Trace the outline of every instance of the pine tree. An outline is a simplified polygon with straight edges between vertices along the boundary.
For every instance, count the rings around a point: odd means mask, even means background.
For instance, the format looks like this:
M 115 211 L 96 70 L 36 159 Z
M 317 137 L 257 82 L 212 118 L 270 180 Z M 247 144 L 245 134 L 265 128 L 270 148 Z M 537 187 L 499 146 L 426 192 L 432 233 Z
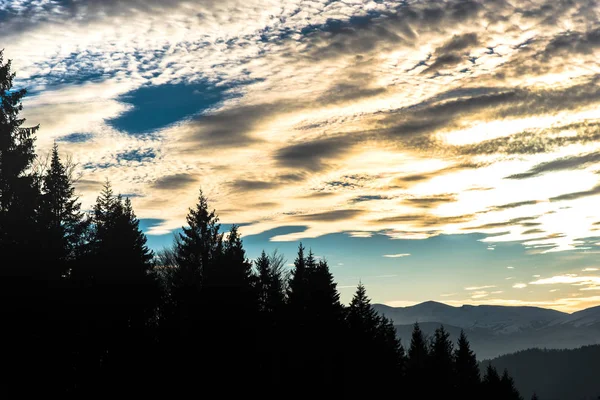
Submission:
M 25 89 L 14 90 L 13 85 L 15 75 L 11 70 L 11 61 L 3 62 L 3 52 L 0 50 L 0 253 L 5 261 L 2 265 L 3 274 L 13 278 L 18 276 L 35 277 L 39 271 L 31 270 L 37 267 L 37 259 L 40 254 L 36 240 L 36 209 L 39 198 L 39 187 L 37 178 L 31 170 L 35 158 L 34 145 L 34 135 L 39 127 L 27 128 L 22 127 L 25 120 L 18 115 L 22 109 L 22 98 L 27 94 Z
M 433 396 L 437 398 L 446 395 L 454 398 L 454 382 L 453 345 L 449 338 L 449 333 L 445 331 L 444 327 L 440 326 L 435 331 L 431 347 L 430 348 L 431 378 L 437 384 L 433 386 Z
M 166 381 L 177 380 L 182 383 L 174 387 L 166 385 L 163 389 L 170 396 L 183 396 L 194 389 L 199 375 L 203 375 L 203 382 L 208 385 L 216 382 L 214 375 L 222 368 L 222 364 L 210 366 L 217 358 L 219 352 L 224 351 L 220 334 L 230 326 L 226 319 L 231 319 L 231 314 L 239 311 L 227 307 L 230 300 L 224 300 L 228 304 L 219 304 L 224 292 L 230 289 L 224 287 L 226 280 L 225 272 L 230 270 L 229 266 L 222 268 L 225 261 L 223 235 L 220 231 L 219 219 L 214 210 L 209 210 L 208 200 L 200 189 L 197 203 L 194 208 L 190 208 L 186 220 L 187 224 L 176 237 L 172 252 L 171 264 L 164 275 L 167 279 L 166 285 L 169 296 L 162 313 L 164 318 L 161 327 L 161 363 L 174 366 L 167 373 Z M 187 354 L 192 359 L 202 359 L 204 363 L 191 366 L 179 364 L 179 354 Z M 237 251 L 233 243 L 229 243 L 228 258 L 233 259 Z M 223 362 L 230 362 L 228 355 Z
M 309 291 L 307 309 L 311 319 L 315 320 L 320 324 L 330 324 L 334 326 L 339 326 L 343 320 L 344 312 L 343 307 L 340 302 L 340 296 L 334 278 L 329 269 L 328 263 L 324 260 L 320 260 L 317 264 L 314 260 L 314 257 L 311 250 L 306 261 Z
M 201 327 L 203 315 L 203 284 L 208 275 L 216 268 L 216 263 L 221 259 L 223 250 L 223 235 L 220 231 L 219 220 L 214 210 L 210 211 L 208 207 L 208 200 L 200 189 L 197 205 L 194 209 L 190 209 L 186 218 L 187 226 L 182 227 L 182 231 L 176 238 L 173 250 L 173 258 L 174 264 L 168 274 L 169 309 L 166 316 L 170 324 L 176 325 L 177 329 L 169 329 L 164 332 L 171 338 L 165 339 L 177 346 L 195 345 L 192 338 L 197 335 Z
M 505 400 L 501 391 L 502 387 L 500 381 L 500 377 L 496 369 L 490 364 L 487 365 L 486 372 L 482 380 L 482 390 L 483 398 L 494 400 Z
M 130 200 L 114 195 L 110 183 L 107 182 L 94 207 L 92 217 L 92 230 L 90 248 L 85 265 L 80 271 L 75 271 L 74 277 L 83 287 L 82 317 L 86 318 L 83 336 L 85 350 L 82 369 L 90 369 L 85 374 L 86 378 L 107 379 L 102 388 L 109 391 L 119 387 L 121 392 L 128 393 L 137 385 L 129 371 L 137 370 L 144 371 L 148 365 L 145 361 L 148 354 L 148 347 L 152 341 L 152 321 L 159 297 L 158 286 L 155 275 L 151 273 L 153 253 L 147 248 L 145 236 L 139 227 L 139 222 L 133 210 Z M 98 382 L 93 380 L 85 384 L 86 390 L 94 391 Z
M 257 365 L 260 369 L 261 380 L 264 386 L 264 394 L 268 397 L 278 394 L 279 384 L 283 375 L 283 361 L 281 352 L 285 345 L 284 333 L 282 321 L 284 315 L 285 297 L 282 272 L 284 260 L 275 250 L 270 256 L 263 250 L 260 256 L 255 261 L 257 273 L 257 296 L 260 319 L 258 338 L 258 356 Z
M 366 289 L 362 283 L 359 283 L 356 291 L 351 301 L 347 311 L 347 315 L 346 319 L 351 332 L 355 340 L 363 340 L 367 338 L 373 339 L 376 335 L 380 319 L 366 294 Z
M 26 93 L 26 89 L 14 89 L 13 82 L 15 75 L 11 70 L 11 61 L 4 62 L 3 53 L 0 49 L 0 252 L 2 259 L 0 263 L 0 317 L 4 328 L 0 334 L 0 340 L 6 344 L 0 366 L 6 373 L 2 379 L 6 384 L 2 391 L 10 397 L 35 397 L 36 385 L 31 385 L 29 374 L 36 374 L 48 371 L 48 365 L 44 365 L 47 342 L 44 337 L 50 305 L 47 301 L 48 292 L 42 253 L 39 248 L 39 236 L 36 211 L 39 198 L 39 178 L 31 171 L 35 159 L 34 136 L 39 127 L 23 128 L 25 120 L 19 115 L 22 110 L 22 100 Z M 29 375 L 20 372 L 28 371 Z
M 429 370 L 429 350 L 424 336 L 417 321 L 413 329 L 410 346 L 408 350 L 408 356 L 406 368 L 406 375 L 408 390 L 411 395 L 408 397 L 417 396 L 420 398 L 429 398 L 431 392 L 431 388 L 428 384 Z
M 282 272 L 283 262 L 283 258 L 279 256 L 276 250 L 272 255 L 267 255 L 263 249 L 259 258 L 255 259 L 255 264 L 257 271 L 257 293 L 259 305 L 259 310 L 264 314 L 268 315 L 269 319 L 276 316 L 281 311 L 285 301 L 285 296 Z
M 186 279 L 190 279 L 194 282 L 202 278 L 203 274 L 215 263 L 222 253 L 223 235 L 220 231 L 220 227 L 219 220 L 214 210 L 209 212 L 207 199 L 200 189 L 198 201 L 195 209 L 190 209 L 186 219 L 188 226 L 182 227 L 183 232 L 179 234 L 179 239 L 177 243 L 177 260 L 180 271 Z
M 531 400 L 539 400 L 537 394 L 534 392 L 531 398 Z
M 466 400 L 473 400 L 479 398 L 480 383 L 480 373 L 475 354 L 471 351 L 470 344 L 464 332 L 462 329 L 458 342 L 458 346 L 454 353 L 456 377 L 456 384 L 457 396 Z
M 352 362 L 346 365 L 346 375 L 351 379 L 355 379 L 353 370 L 358 365 L 369 365 L 369 367 L 361 372 L 361 386 L 352 386 L 352 394 L 376 397 L 392 394 L 391 387 L 378 383 L 393 381 L 398 383 L 401 379 L 404 351 L 396 335 L 396 331 L 391 321 L 385 317 L 378 315 L 367 297 L 365 287 L 360 282 L 346 313 L 346 319 L 349 331 L 347 347 L 353 349 Z M 352 381 L 348 381 L 346 385 L 351 385 Z
M 40 206 L 39 217 L 42 228 L 42 250 L 46 259 L 49 272 L 48 279 L 55 280 L 68 275 L 74 261 L 82 255 L 85 234 L 88 224 L 81 209 L 81 205 L 75 195 L 75 191 L 69 175 L 58 154 L 58 147 L 55 143 L 51 155 L 50 166 L 43 177 L 42 182 L 42 194 Z
M 500 392 L 503 399 L 510 400 L 523 400 L 519 393 L 514 384 L 513 378 L 509 376 L 507 369 L 504 369 L 502 376 L 500 380 Z
M 405 351 L 398 336 L 392 320 L 384 316 L 380 316 L 380 319 L 377 330 L 377 337 L 381 348 L 382 356 L 382 365 L 386 366 L 382 374 L 387 376 L 391 379 L 402 382 L 406 362 L 405 357 Z
M 303 244 L 299 243 L 297 256 L 294 262 L 294 269 L 292 270 L 290 279 L 288 284 L 287 297 L 291 315 L 297 322 L 301 322 L 302 315 L 308 298 L 307 280 L 308 281 Z

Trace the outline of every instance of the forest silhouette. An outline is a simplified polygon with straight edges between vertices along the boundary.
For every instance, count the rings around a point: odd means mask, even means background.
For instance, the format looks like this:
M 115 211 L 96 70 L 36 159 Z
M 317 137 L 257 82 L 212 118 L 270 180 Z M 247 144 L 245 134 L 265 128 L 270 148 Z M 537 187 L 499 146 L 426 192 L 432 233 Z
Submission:
M 376 398 L 389 395 L 409 399 L 434 399 L 445 398 L 506 400 L 521 399 L 508 372 L 501 374 L 490 364 L 483 375 L 463 333 L 455 346 L 442 326 L 429 339 L 416 324 L 406 350 L 401 343 L 391 320 L 375 312 L 361 283 L 348 306 L 343 305 L 327 263 L 299 244 L 292 269 L 287 268 L 282 254 L 263 252 L 253 263 L 248 260 L 236 225 L 224 234 L 217 217 L 201 191 L 173 245 L 155 255 L 148 247 L 129 199 L 114 193 L 108 180 L 91 211 L 83 210 L 75 192 L 72 171 L 60 157 L 57 145 L 53 146 L 48 165 L 35 169 L 34 140 L 39 127 L 26 128 L 19 114 L 26 91 L 13 89 L 14 74 L 0 52 L 0 269 L 2 368 L 0 386 L 4 394 L 22 397 L 33 395 L 102 396 L 202 396 L 259 395 L 264 397 L 341 396 Z

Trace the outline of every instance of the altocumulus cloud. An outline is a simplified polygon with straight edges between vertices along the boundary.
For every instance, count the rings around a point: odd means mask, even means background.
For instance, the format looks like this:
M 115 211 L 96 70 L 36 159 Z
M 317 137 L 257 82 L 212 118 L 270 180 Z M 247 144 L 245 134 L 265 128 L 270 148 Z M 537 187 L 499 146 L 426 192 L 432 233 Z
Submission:
M 271 240 L 292 240 L 338 232 L 367 236 L 378 232 L 394 238 L 425 238 L 443 233 L 489 233 L 484 242 L 520 241 L 533 252 L 576 250 L 589 238 L 600 215 L 594 205 L 600 195 L 599 76 L 593 72 L 598 65 L 598 6 L 591 2 L 558 2 L 547 0 L 524 4 L 482 0 L 349 2 L 318 0 L 308 3 L 300 0 L 148 1 L 18 1 L 0 2 L 0 35 L 6 39 L 5 56 L 13 58 L 19 84 L 31 90 L 25 108 L 29 122 L 42 125 L 39 149 L 46 152 L 54 140 L 83 167 L 79 189 L 86 207 L 93 203 L 99 183 L 109 176 L 118 192 L 140 194 L 132 200 L 140 217 L 161 219 L 161 224 L 149 228 L 149 233 L 162 233 L 180 227 L 201 186 L 225 221 L 241 223 L 244 234 L 256 234 L 281 227 L 303 226 L 302 231 L 289 231 Z M 557 225 L 559 218 L 571 223 Z

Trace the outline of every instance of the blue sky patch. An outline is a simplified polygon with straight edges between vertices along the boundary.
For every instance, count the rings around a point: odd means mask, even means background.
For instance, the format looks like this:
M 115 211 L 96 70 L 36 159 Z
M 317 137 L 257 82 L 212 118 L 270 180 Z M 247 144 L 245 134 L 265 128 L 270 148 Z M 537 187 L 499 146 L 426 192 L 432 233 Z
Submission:
M 129 162 L 133 161 L 137 162 L 141 162 L 154 159 L 156 156 L 155 152 L 151 149 L 137 149 L 133 150 L 127 151 L 117 154 L 117 161 L 121 162 L 122 161 Z
M 90 140 L 94 136 L 90 133 L 71 133 L 56 140 L 59 142 L 80 143 L 85 142 Z
M 169 84 L 154 86 L 143 86 L 119 97 L 119 101 L 131 105 L 132 109 L 114 119 L 108 120 L 107 123 L 114 128 L 134 135 L 151 133 L 183 120 L 215 106 L 229 97 L 226 91 L 231 87 L 223 86 L 218 86 L 203 82 L 194 84 Z

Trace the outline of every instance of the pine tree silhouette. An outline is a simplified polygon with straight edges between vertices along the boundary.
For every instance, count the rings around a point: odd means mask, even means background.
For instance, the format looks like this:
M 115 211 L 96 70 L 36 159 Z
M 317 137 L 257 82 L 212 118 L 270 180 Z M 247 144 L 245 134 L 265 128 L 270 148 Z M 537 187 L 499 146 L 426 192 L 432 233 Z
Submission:
M 487 365 L 486 371 L 482 380 L 482 393 L 484 398 L 492 400 L 507 400 L 503 398 L 502 388 L 500 382 L 500 377 L 496 369 L 490 364 Z
M 255 261 L 257 276 L 256 288 L 259 314 L 259 328 L 257 342 L 257 348 L 259 356 L 255 357 L 260 371 L 260 380 L 263 384 L 264 393 L 268 396 L 276 396 L 281 389 L 280 384 L 285 373 L 282 369 L 284 368 L 284 362 L 282 350 L 286 344 L 283 320 L 285 311 L 285 295 L 283 270 L 285 259 L 275 251 L 269 256 L 263 250 L 260 256 Z
M 419 324 L 415 322 L 407 355 L 406 376 L 408 393 L 410 393 L 409 397 L 418 396 L 421 398 L 430 398 L 431 391 L 431 387 L 427 384 L 429 376 L 429 350 L 424 336 L 420 328 Z
M 32 171 L 32 165 L 36 156 L 34 150 L 34 135 L 39 127 L 23 128 L 25 120 L 19 116 L 22 109 L 22 100 L 27 90 L 13 88 L 14 74 L 11 70 L 11 61 L 4 62 L 3 53 L 0 49 L 0 252 L 2 259 L 0 266 L 0 316 L 4 328 L 0 334 L 0 340 L 7 345 L 2 357 L 2 369 L 7 372 L 3 378 L 7 385 L 3 390 L 5 394 L 22 396 L 35 395 L 36 387 L 32 386 L 25 371 L 35 374 L 48 369 L 40 363 L 31 364 L 30 359 L 43 360 L 46 347 L 44 333 L 50 304 L 46 300 L 49 296 L 45 277 L 46 267 L 43 263 L 44 255 L 40 250 L 36 211 L 39 200 L 39 179 Z
M 144 346 L 152 342 L 152 321 L 159 298 L 159 290 L 155 275 L 151 273 L 153 253 L 147 248 L 145 235 L 141 231 L 130 201 L 114 195 L 110 183 L 107 181 L 94 207 L 92 217 L 92 232 L 86 262 L 80 271 L 74 271 L 74 276 L 82 288 L 82 304 L 85 308 L 87 322 L 84 326 L 82 347 L 86 349 L 80 362 L 82 370 L 86 371 L 82 391 L 97 391 L 98 381 L 88 378 L 103 379 L 109 382 L 102 385 L 103 390 L 110 391 L 120 387 L 121 392 L 125 393 L 137 386 L 132 378 L 138 375 L 130 375 L 127 371 L 145 369 L 145 361 Z M 96 370 L 96 376 L 88 372 Z
M 458 346 L 454 353 L 456 377 L 456 392 L 458 397 L 467 400 L 474 400 L 479 398 L 480 382 L 480 373 L 475 354 L 473 352 L 470 347 L 470 344 L 463 330 L 462 329 L 458 341 Z
M 42 193 L 40 205 L 39 218 L 42 229 L 42 250 L 45 254 L 48 273 L 47 278 L 51 280 L 57 280 L 68 276 L 75 260 L 82 257 L 85 234 L 89 224 L 84 218 L 84 214 L 81 210 L 81 205 L 76 196 L 72 181 L 65 167 L 60 159 L 56 143 L 52 150 L 49 168 L 42 179 Z
M 446 395 L 451 397 L 455 397 L 454 385 L 455 381 L 453 353 L 453 345 L 449 338 L 449 333 L 445 331 L 444 327 L 440 326 L 435 331 L 430 349 L 431 374 L 429 378 L 437 384 L 433 386 L 433 398 L 438 398 Z
M 510 400 L 523 400 L 519 393 L 515 387 L 513 378 L 509 376 L 507 369 L 504 369 L 502 376 L 500 380 L 500 392 L 503 399 Z
M 379 384 L 383 382 L 394 382 L 399 385 L 402 380 L 402 371 L 404 351 L 396 335 L 396 331 L 391 321 L 385 317 L 378 315 L 367 297 L 364 285 L 360 282 L 346 312 L 346 320 L 349 329 L 347 347 L 352 349 L 352 362 L 345 365 L 346 375 L 349 379 L 346 383 L 353 390 L 347 394 L 366 396 L 382 396 L 394 394 L 392 386 Z M 370 367 L 361 372 L 361 386 L 352 385 L 352 380 L 356 378 L 354 369 L 357 365 L 369 365 Z

